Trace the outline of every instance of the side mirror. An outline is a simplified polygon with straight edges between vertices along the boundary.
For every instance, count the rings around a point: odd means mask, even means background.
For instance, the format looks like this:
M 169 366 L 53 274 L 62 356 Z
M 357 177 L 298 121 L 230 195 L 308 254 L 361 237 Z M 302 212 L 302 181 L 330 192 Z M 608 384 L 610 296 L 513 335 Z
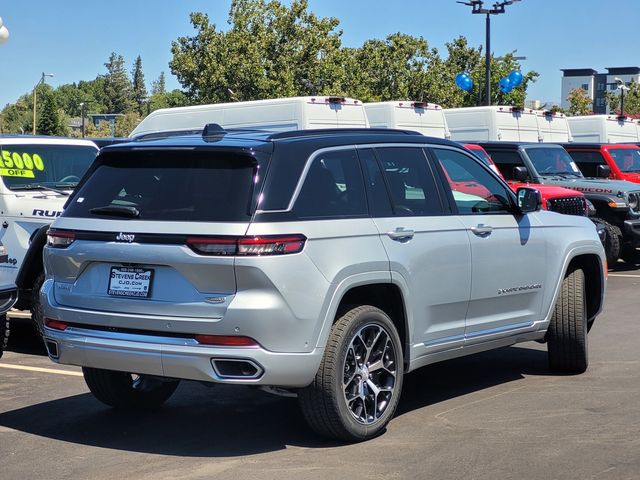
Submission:
M 601 164 L 597 166 L 597 176 L 601 178 L 607 178 L 609 177 L 611 173 L 611 168 L 607 165 Z
M 521 187 L 517 189 L 517 201 L 519 210 L 523 214 L 539 211 L 542 206 L 542 199 L 541 195 L 539 191 L 532 188 L 526 187 Z
M 528 176 L 528 171 L 526 167 L 522 166 L 515 166 L 517 167 L 513 167 L 513 178 L 518 181 L 523 182 L 527 180 Z

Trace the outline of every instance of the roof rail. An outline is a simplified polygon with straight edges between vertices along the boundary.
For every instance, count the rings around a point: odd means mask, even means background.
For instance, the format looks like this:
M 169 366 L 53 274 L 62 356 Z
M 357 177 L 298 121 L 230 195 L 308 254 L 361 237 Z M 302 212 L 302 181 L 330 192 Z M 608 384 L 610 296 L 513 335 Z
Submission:
M 415 131 L 394 129 L 380 128 L 330 128 L 328 129 L 293 130 L 293 131 L 278 132 L 274 133 L 268 137 L 271 140 L 283 139 L 310 136 L 318 136 L 330 134 L 374 134 L 397 135 L 417 135 L 422 136 L 422 134 Z

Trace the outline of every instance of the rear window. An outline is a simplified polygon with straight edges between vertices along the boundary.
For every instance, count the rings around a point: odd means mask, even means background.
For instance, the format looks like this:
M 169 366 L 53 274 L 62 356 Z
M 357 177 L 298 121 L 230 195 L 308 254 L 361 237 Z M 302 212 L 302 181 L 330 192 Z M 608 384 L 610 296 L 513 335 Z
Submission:
M 118 152 L 108 153 L 70 201 L 63 215 L 67 217 L 112 218 L 147 220 L 216 222 L 249 221 L 254 207 L 260 179 L 258 161 L 253 157 L 231 152 L 199 152 L 174 150 L 167 152 Z
M 6 187 L 12 190 L 21 190 L 40 189 L 44 187 L 63 188 L 74 188 L 91 164 L 98 152 L 97 148 L 91 146 L 75 145 L 39 145 L 19 144 L 13 145 L 5 144 L 0 147 L 0 176 Z

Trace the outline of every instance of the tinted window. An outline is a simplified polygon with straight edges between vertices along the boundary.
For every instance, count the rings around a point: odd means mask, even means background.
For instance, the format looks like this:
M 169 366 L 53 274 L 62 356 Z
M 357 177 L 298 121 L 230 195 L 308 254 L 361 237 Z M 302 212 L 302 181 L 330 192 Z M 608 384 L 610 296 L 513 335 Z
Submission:
M 607 164 L 601 153 L 596 151 L 570 151 L 569 153 L 572 158 L 584 175 L 588 177 L 597 177 L 597 166 Z
M 417 216 L 438 215 L 442 213 L 442 206 L 439 194 L 428 161 L 421 148 L 409 147 L 389 147 L 375 149 L 384 172 L 384 181 L 392 199 L 394 214 L 401 216 Z M 379 183 L 379 179 L 374 179 L 375 183 Z
M 171 152 L 137 152 L 109 153 L 71 200 L 63 216 L 76 217 L 94 217 L 117 218 L 104 212 L 110 209 L 120 218 L 135 218 L 141 220 L 187 221 L 250 221 L 254 188 L 258 164 L 254 158 L 231 153 L 175 151 Z M 139 211 L 139 216 L 122 214 L 117 212 L 133 211 Z
M 510 194 L 500 181 L 482 167 L 476 159 L 454 150 L 434 148 L 433 151 L 443 168 L 453 194 L 453 198 L 460 214 L 505 213 L 511 213 L 511 207 Z
M 624 172 L 640 172 L 640 150 L 636 149 L 608 149 L 609 153 L 613 158 L 620 170 Z
M 518 151 L 494 150 L 490 150 L 485 147 L 485 148 L 506 180 L 511 180 L 514 178 L 513 173 L 513 168 L 517 166 L 525 166 L 523 160 L 522 160 Z
M 11 190 L 34 189 L 43 186 L 62 188 L 74 188 L 91 164 L 98 152 L 96 148 L 89 146 L 49 145 L 5 145 L 0 148 L 0 175 L 6 186 Z
M 303 186 L 294 205 L 294 214 L 300 218 L 306 218 L 356 216 L 367 215 L 367 209 L 363 178 L 354 148 L 324 152 L 315 157 L 306 175 Z
M 366 179 L 368 187 L 367 194 L 368 192 L 369 205 L 372 216 L 377 217 L 389 217 L 393 215 L 393 211 L 382 172 L 373 150 L 371 149 L 359 149 L 358 154 L 364 166 L 366 174 Z

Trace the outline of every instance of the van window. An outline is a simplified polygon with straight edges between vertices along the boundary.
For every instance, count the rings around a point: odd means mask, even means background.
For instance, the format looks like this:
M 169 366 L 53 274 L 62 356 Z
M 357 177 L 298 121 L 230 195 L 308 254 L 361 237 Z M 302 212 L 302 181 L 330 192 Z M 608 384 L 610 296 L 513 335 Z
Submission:
M 315 158 L 310 166 L 299 194 L 294 205 L 293 212 L 299 218 L 355 217 L 367 215 L 367 209 L 363 178 L 355 148 L 323 152 Z
M 441 200 L 430 166 L 422 148 L 410 147 L 381 147 L 375 149 L 383 169 L 384 181 L 392 199 L 394 215 L 401 216 L 420 216 L 441 215 L 443 211 Z M 374 182 L 379 183 L 380 179 L 374 178 Z
M 144 220 L 221 222 L 226 221 L 249 221 L 254 204 L 254 187 L 259 164 L 254 157 L 228 152 L 204 152 L 174 151 L 170 152 L 111 152 L 107 153 L 88 179 L 70 200 L 63 214 L 69 217 L 135 219 Z
M 473 158 L 454 150 L 433 148 L 432 151 L 440 162 L 452 191 L 454 201 L 460 214 L 489 214 L 512 213 L 510 194 L 505 186 L 486 170 Z

